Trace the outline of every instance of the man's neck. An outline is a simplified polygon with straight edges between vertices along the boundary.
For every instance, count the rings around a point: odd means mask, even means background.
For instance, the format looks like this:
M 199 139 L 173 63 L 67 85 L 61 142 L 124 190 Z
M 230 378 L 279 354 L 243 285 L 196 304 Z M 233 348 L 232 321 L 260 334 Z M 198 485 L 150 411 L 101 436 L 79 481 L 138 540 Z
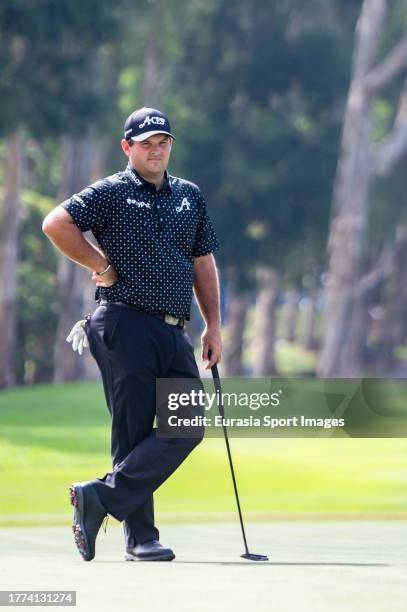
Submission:
M 162 174 L 157 177 L 157 175 L 150 175 L 144 174 L 138 170 L 138 169 L 133 166 L 132 165 L 132 169 L 136 171 L 140 177 L 141 176 L 146 181 L 155 185 L 157 191 L 161 188 L 164 182 L 165 178 L 165 173 Z

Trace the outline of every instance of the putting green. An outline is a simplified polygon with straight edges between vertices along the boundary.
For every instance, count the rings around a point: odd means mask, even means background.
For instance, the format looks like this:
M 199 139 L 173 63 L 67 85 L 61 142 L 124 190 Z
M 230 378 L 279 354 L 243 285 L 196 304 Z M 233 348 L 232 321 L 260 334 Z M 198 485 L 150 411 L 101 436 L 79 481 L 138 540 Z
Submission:
M 313 523 L 283 522 L 246 524 L 250 551 L 269 554 L 269 563 L 255 563 L 241 559 L 242 547 L 239 523 L 180 525 L 163 525 L 160 540 L 175 549 L 176 559 L 171 563 L 129 563 L 123 561 L 123 536 L 121 526 L 115 524 L 98 535 L 96 559 L 89 563 L 83 562 L 74 546 L 70 528 L 36 528 L 0 529 L 1 590 L 75 590 L 77 594 L 77 609 L 86 612 L 129 612 L 134 610 L 191 612 L 211 610 L 237 612 L 254 609 L 258 611 L 341 612 L 368 612 L 405 611 L 407 597 L 406 564 L 407 542 L 407 522 L 335 522 Z

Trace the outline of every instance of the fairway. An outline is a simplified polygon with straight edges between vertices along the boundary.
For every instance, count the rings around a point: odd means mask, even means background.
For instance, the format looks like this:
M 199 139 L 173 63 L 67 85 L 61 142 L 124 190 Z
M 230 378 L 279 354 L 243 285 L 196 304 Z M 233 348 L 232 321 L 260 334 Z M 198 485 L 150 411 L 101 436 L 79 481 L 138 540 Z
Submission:
M 167 525 L 161 529 L 161 541 L 175 549 L 176 559 L 171 563 L 129 563 L 123 561 L 123 536 L 121 528 L 115 526 L 99 534 L 95 561 L 84 563 L 76 552 L 70 528 L 0 529 L 1 546 L 0 559 L 2 568 L 1 589 L 73 590 L 77 592 L 77 609 L 88 612 L 145 610 L 153 612 L 163 610 L 194 612 L 208 610 L 238 612 L 248 610 L 290 612 L 359 612 L 363 610 L 371 612 L 404 611 L 407 599 L 406 563 L 407 543 L 407 524 L 403 522 L 334 522 L 316 523 L 248 523 L 249 548 L 254 552 L 268 554 L 270 562 L 255 563 L 241 559 L 242 547 L 238 523 L 184 525 Z
M 399 518 L 406 517 L 407 499 L 406 475 L 407 469 L 407 439 L 242 439 L 232 438 L 231 445 L 243 512 L 250 520 L 266 520 L 272 518 Z M 100 477 L 110 470 L 109 419 L 99 383 L 82 383 L 57 386 L 39 386 L 2 392 L 0 398 L 0 525 L 68 525 L 71 517 L 68 501 L 68 486 L 73 481 Z M 204 440 L 179 469 L 156 493 L 156 510 L 159 521 L 235 520 L 236 508 L 224 441 L 210 438 Z

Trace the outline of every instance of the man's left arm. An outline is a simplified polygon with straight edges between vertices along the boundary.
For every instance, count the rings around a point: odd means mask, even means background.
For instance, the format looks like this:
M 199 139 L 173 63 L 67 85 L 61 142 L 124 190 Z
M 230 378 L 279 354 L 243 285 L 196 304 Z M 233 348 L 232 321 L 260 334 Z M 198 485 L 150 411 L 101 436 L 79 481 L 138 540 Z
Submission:
M 222 349 L 221 332 L 220 300 L 219 279 L 214 257 L 212 253 L 194 258 L 194 291 L 201 313 L 206 325 L 203 333 L 201 337 L 202 345 L 202 359 L 209 362 L 206 367 L 207 370 L 213 365 L 220 361 Z M 208 351 L 211 350 L 211 360 L 208 359 Z

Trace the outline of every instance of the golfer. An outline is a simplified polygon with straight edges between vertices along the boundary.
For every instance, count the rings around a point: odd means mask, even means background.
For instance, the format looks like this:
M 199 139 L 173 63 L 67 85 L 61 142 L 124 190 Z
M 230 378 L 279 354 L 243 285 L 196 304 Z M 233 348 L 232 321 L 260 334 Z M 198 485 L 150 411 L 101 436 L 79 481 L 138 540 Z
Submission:
M 101 372 L 106 400 L 112 421 L 111 438 L 112 472 L 99 479 L 73 484 L 71 488 L 71 502 L 75 508 L 73 529 L 76 545 L 84 560 L 94 559 L 96 536 L 107 513 L 124 522 L 126 560 L 172 560 L 175 556 L 172 550 L 159 543 L 159 533 L 154 520 L 153 493 L 177 468 L 202 438 L 164 438 L 157 436 L 153 424 L 156 411 L 156 378 L 200 379 L 193 348 L 184 329 L 185 320 L 189 319 L 193 290 L 206 325 L 202 337 L 202 358 L 209 368 L 221 359 L 221 341 L 218 275 L 213 253 L 219 246 L 200 188 L 188 181 L 168 174 L 167 168 L 174 139 L 168 118 L 159 110 L 143 107 L 133 112 L 126 121 L 121 146 L 129 161 L 126 169 L 93 184 L 56 207 L 44 220 L 43 231 L 64 255 L 90 270 L 96 286 L 95 298 L 99 305 L 85 326 L 91 352 Z M 99 246 L 94 246 L 82 234 L 91 230 Z

